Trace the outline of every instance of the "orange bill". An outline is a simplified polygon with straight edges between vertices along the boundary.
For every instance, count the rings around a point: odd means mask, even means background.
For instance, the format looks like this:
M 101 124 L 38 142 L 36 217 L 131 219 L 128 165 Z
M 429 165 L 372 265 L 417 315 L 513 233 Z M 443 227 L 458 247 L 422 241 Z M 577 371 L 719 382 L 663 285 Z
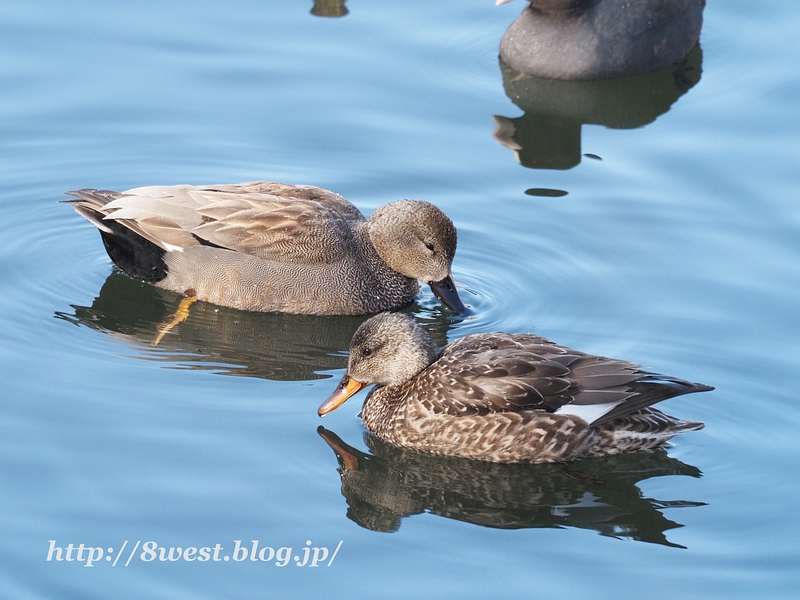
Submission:
M 323 416 L 329 412 L 333 411 L 346 401 L 350 397 L 365 387 L 367 384 L 358 381 L 345 374 L 336 389 L 326 401 L 319 407 L 318 412 L 319 416 Z

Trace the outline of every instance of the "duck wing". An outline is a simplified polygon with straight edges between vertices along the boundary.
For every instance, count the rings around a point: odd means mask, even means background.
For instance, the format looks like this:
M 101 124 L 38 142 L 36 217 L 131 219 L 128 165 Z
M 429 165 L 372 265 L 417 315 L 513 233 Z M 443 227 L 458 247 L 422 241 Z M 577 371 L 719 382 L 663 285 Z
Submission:
M 456 340 L 444 348 L 441 358 L 417 376 L 415 382 L 426 390 L 418 396 L 430 411 L 454 415 L 471 415 L 510 411 L 543 410 L 551 412 L 570 401 L 572 384 L 569 379 L 570 368 L 528 349 L 511 334 L 473 334 Z
M 599 425 L 634 413 L 669 398 L 689 393 L 714 390 L 713 387 L 647 371 L 637 364 L 610 358 L 582 353 L 568 349 L 567 353 L 552 358 L 569 367 L 574 388 L 572 400 L 559 408 L 554 412 L 579 416 L 592 425 Z
M 252 255 L 267 260 L 302 263 L 334 262 L 344 254 L 353 235 L 352 225 L 365 220 L 360 211 L 341 196 L 320 188 L 302 185 L 297 186 L 270 182 L 251 182 L 247 183 L 204 186 L 152 186 L 132 189 L 121 194 L 99 190 L 81 190 L 69 193 L 79 199 L 71 202 L 77 211 L 102 230 L 102 220 L 114 219 L 165 250 L 177 250 L 198 244 L 211 245 Z
M 454 341 L 443 350 L 442 357 L 419 376 L 419 384 L 427 386 L 426 402 L 428 410 L 454 415 L 469 415 L 511 411 L 519 412 L 536 411 L 575 415 L 595 425 L 629 414 L 673 396 L 713 388 L 648 372 L 630 362 L 587 354 L 556 344 L 538 336 L 522 334 L 477 334 Z

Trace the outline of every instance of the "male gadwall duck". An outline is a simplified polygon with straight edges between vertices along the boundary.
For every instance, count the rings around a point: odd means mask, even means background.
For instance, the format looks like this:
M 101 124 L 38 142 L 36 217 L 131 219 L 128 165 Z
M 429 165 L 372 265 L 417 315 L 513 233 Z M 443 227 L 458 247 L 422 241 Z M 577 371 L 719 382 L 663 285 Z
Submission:
M 556 462 L 658 448 L 678 433 L 703 428 L 702 422 L 678 420 L 650 406 L 658 402 L 682 394 L 711 390 L 709 386 L 648 372 L 629 362 L 586 354 L 529 334 L 487 333 L 470 335 L 454 341 L 439 351 L 430 336 L 412 319 L 404 314 L 384 313 L 366 320 L 355 333 L 350 348 L 347 372 L 331 397 L 318 409 L 321 416 L 333 410 L 366 385 L 378 384 L 366 398 L 361 414 L 366 427 L 379 438 L 402 447 L 493 462 Z
M 518 72 L 551 79 L 590 80 L 633 76 L 669 67 L 684 58 L 698 41 L 702 25 L 702 14 L 706 0 L 542 0 L 530 0 L 530 4 L 509 28 L 501 40 L 500 55 L 504 62 Z M 498 4 L 512 1 L 498 0 Z
M 419 290 L 418 279 L 428 283 L 436 296 L 457 314 L 467 312 L 452 281 L 451 266 L 456 249 L 457 231 L 449 218 L 433 204 L 418 200 L 400 200 L 378 208 L 367 221 L 358 209 L 342 197 L 319 187 L 262 182 L 203 186 L 184 185 L 140 187 L 122 193 L 92 189 L 67 192 L 78 199 L 69 201 L 78 213 L 99 229 L 106 249 L 113 262 L 128 275 L 195 299 L 246 310 L 328 315 L 370 314 L 410 304 Z

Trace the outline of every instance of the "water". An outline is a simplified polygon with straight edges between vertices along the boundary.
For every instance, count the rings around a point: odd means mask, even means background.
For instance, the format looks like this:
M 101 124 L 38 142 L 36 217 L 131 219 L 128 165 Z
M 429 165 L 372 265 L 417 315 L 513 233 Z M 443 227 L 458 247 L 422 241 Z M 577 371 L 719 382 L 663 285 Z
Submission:
M 706 9 L 700 49 L 658 96 L 644 102 L 639 92 L 660 82 L 627 83 L 620 89 L 567 86 L 547 102 L 526 105 L 524 85 L 505 77 L 496 55 L 501 34 L 523 7 L 482 1 L 347 3 L 347 17 L 312 16 L 310 2 L 148 2 L 132 4 L 34 0 L 0 5 L 0 200 L 2 313 L 0 443 L 0 590 L 8 598 L 173 598 L 353 596 L 400 597 L 659 597 L 794 598 L 800 583 L 797 509 L 800 412 L 797 405 L 800 257 L 798 72 L 800 11 L 794 3 L 711 2 Z M 177 306 L 178 298 L 113 272 L 96 232 L 59 201 L 66 190 L 88 187 L 119 189 L 151 184 L 236 182 L 263 178 L 326 187 L 344 195 L 366 212 L 400 197 L 425 198 L 441 206 L 460 228 L 454 274 L 474 317 L 449 317 L 426 289 L 410 310 L 441 343 L 471 332 L 528 330 L 583 350 L 637 361 L 658 371 L 714 385 L 717 391 L 672 399 L 663 406 L 671 414 L 707 422 L 707 429 L 680 436 L 669 451 L 556 466 L 495 466 L 403 453 L 364 436 L 355 399 L 321 421 L 315 411 L 342 374 L 349 337 L 361 319 L 256 315 L 196 304 L 188 321 L 155 348 L 150 345 L 157 324 Z M 223 548 L 227 561 L 141 561 L 148 540 L 166 547 Z M 47 559 L 49 542 L 104 549 L 96 565 Z M 584 94 L 605 98 L 602 112 L 576 115 Z M 252 540 L 274 549 L 270 562 L 249 561 Z M 340 480 L 339 460 L 360 465 Z M 124 565 L 138 540 L 136 558 Z

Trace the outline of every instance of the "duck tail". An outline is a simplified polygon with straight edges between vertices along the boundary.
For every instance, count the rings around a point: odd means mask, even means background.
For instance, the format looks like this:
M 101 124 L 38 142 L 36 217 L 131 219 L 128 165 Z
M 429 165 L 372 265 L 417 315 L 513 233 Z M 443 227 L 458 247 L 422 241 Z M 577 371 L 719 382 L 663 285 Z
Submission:
M 699 430 L 704 428 L 705 424 L 704 422 L 688 420 L 682 420 L 674 419 L 674 424 L 671 429 L 674 435 L 685 432 Z
M 681 433 L 702 429 L 706 425 L 700 421 L 680 420 L 652 407 L 648 407 L 623 416 L 594 428 L 584 452 L 584 456 L 599 456 L 609 454 L 620 454 L 633 451 L 650 450 L 667 446 L 670 439 Z
M 628 386 L 632 393 L 622 402 L 593 422 L 592 425 L 600 425 L 628 415 L 635 414 L 650 406 L 670 398 L 692 393 L 712 391 L 714 387 L 699 383 L 695 383 L 681 379 L 652 373 L 645 373 Z
M 125 225 L 124 222 L 105 218 L 109 212 L 105 210 L 105 205 L 120 196 L 117 192 L 93 189 L 83 189 L 81 190 L 66 192 L 76 198 L 63 201 L 70 204 L 76 212 L 99 230 L 107 253 L 116 266 L 131 277 L 152 283 L 160 281 L 167 275 L 167 268 L 164 258 L 166 251 Z

